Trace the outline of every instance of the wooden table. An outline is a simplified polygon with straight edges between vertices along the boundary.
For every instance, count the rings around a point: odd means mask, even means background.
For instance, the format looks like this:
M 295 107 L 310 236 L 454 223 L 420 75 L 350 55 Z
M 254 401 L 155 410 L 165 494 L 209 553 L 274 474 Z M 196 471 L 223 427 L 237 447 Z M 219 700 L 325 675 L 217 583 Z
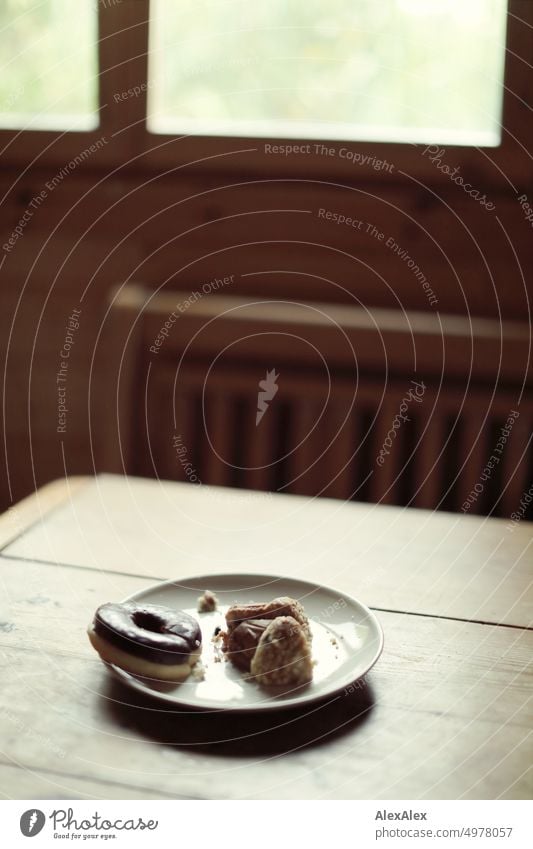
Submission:
M 319 500 L 109 476 L 70 479 L 47 486 L 0 518 L 0 653 L 3 670 L 0 695 L 2 795 L 13 798 L 371 798 L 398 799 L 449 798 L 530 798 L 533 788 L 531 771 L 533 600 L 530 586 L 533 556 L 533 525 L 521 521 L 511 532 L 505 521 L 326 500 Z M 361 689 L 306 710 L 260 717 L 169 712 L 113 680 L 90 647 L 84 630 L 99 602 L 117 600 L 153 581 L 204 573 L 258 570 L 318 580 L 357 596 L 377 611 L 385 633 L 385 652 Z

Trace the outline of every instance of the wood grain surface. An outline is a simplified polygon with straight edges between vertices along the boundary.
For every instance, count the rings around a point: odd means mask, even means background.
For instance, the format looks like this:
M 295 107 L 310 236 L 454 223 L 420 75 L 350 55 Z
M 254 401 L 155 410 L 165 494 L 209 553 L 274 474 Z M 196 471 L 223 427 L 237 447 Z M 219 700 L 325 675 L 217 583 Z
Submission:
M 272 573 L 318 581 L 355 595 L 373 607 L 526 627 L 533 626 L 533 594 L 530 590 L 533 552 L 533 535 L 530 523 L 522 522 L 513 528 L 504 520 L 321 499 L 104 475 L 88 483 L 52 511 L 45 522 L 36 522 L 3 550 L 7 556 L 67 564 L 141 576 L 149 580 L 233 572 Z
M 107 476 L 89 481 L 66 481 L 36 495 L 37 512 L 25 507 L 26 527 L 1 552 L 0 662 L 3 684 L 0 694 L 0 787 L 4 798 L 353 798 L 404 799 L 443 798 L 530 798 L 533 787 L 530 765 L 533 707 L 531 703 L 533 638 L 530 589 L 532 527 L 522 522 L 512 534 L 503 522 L 382 507 L 346 505 L 294 497 L 239 493 L 197 487 Z M 378 608 L 385 635 L 385 650 L 379 662 L 359 686 L 324 703 L 264 717 L 244 716 L 237 726 L 229 713 L 200 714 L 165 709 L 113 680 L 92 650 L 84 632 L 97 604 L 122 598 L 155 580 L 209 572 L 266 570 L 322 580 Z

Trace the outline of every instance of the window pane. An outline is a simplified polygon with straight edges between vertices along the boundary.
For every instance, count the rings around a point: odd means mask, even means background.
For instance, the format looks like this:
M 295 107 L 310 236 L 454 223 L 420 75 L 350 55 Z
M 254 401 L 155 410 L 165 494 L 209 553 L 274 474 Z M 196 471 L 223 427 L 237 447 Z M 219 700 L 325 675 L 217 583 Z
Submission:
M 495 145 L 499 144 L 507 0 L 279 0 L 264 0 L 255 4 L 247 0 L 151 0 L 149 129 L 155 132 L 178 132 L 346 139 L 440 142 Z
M 0 125 L 6 127 L 36 129 L 94 129 L 98 124 L 97 21 L 98 2 L 94 0 L 0 0 Z

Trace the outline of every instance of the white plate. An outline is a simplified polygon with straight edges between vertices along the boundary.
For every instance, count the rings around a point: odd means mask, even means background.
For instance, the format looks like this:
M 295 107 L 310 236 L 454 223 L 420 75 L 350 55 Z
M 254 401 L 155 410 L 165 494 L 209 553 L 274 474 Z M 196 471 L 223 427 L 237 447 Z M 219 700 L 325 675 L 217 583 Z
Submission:
M 311 582 L 269 575 L 229 574 L 215 576 L 209 575 L 156 584 L 134 594 L 124 601 L 141 601 L 184 610 L 197 618 L 201 626 L 203 641 L 202 662 L 205 672 L 205 680 L 197 680 L 193 674 L 183 683 L 167 684 L 138 678 L 110 664 L 113 673 L 132 688 L 169 704 L 205 710 L 264 711 L 305 704 L 347 690 L 375 664 L 383 648 L 383 633 L 377 618 L 364 604 L 343 593 Z M 217 652 L 211 638 L 216 627 L 225 627 L 225 612 L 231 604 L 269 601 L 280 596 L 291 596 L 302 603 L 309 618 L 313 637 L 312 654 L 316 663 L 312 682 L 302 688 L 272 692 L 247 679 L 228 661 L 215 662 Z M 212 613 L 197 613 L 197 597 L 206 589 L 214 591 L 219 599 L 219 609 Z

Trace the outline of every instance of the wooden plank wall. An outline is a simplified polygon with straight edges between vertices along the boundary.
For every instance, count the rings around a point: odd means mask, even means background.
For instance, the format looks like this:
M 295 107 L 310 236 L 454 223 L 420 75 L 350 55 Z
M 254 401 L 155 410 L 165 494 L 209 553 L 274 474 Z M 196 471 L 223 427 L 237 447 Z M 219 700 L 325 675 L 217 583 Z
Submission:
M 71 172 L 33 213 L 16 245 L 0 255 L 0 360 L 5 381 L 0 500 L 2 508 L 58 474 L 91 472 L 95 466 L 94 445 L 105 437 L 106 419 L 113 401 L 103 389 L 107 363 L 101 351 L 99 332 L 108 308 L 110 294 L 118 283 L 140 279 L 147 287 L 193 291 L 207 281 L 233 275 L 231 294 L 345 304 L 363 304 L 366 308 L 398 309 L 526 321 L 533 292 L 533 243 L 531 229 L 517 200 L 517 191 L 533 192 L 529 184 L 490 191 L 497 210 L 491 213 L 449 181 L 426 187 L 404 178 L 376 182 L 371 172 L 359 172 L 347 187 L 318 180 L 287 181 L 256 179 L 243 168 L 243 176 L 203 175 L 181 163 L 169 173 L 130 168 L 99 170 L 97 153 L 89 166 Z M 5 167 L 0 174 L 0 243 L 4 244 L 36 196 L 59 170 L 40 168 L 38 160 L 24 170 Z M 67 320 L 74 308 L 82 310 L 69 365 L 67 433 L 57 434 L 57 376 Z M 391 238 L 420 267 L 439 303 L 433 305 L 409 264 L 385 244 Z M 320 217 L 323 209 L 364 222 L 361 229 Z M 90 430 L 89 408 L 93 410 L 94 431 Z

